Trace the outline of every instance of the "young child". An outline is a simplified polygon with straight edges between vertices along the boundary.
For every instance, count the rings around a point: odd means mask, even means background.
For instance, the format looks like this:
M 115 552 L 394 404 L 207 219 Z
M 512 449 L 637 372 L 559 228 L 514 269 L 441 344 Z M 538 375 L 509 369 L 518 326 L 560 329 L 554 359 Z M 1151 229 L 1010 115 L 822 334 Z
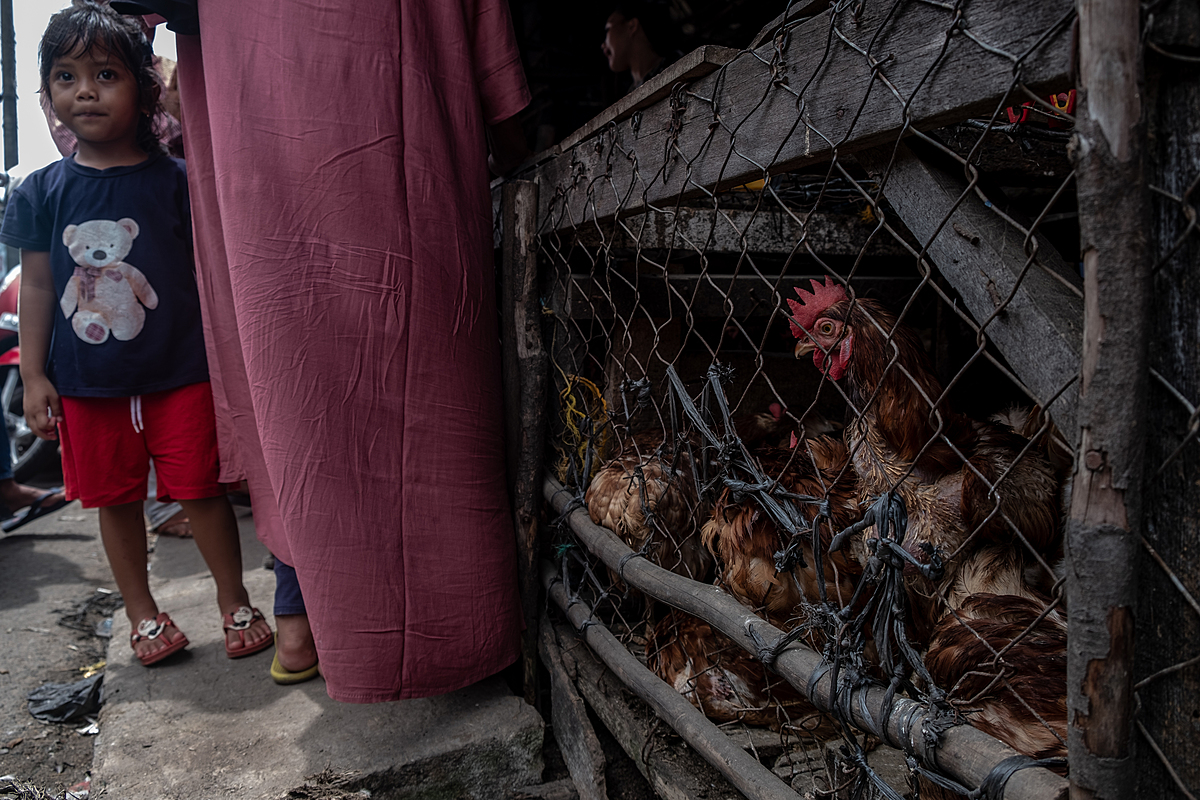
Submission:
M 260 612 L 252 607 L 242 580 L 242 559 L 235 517 L 219 484 L 215 424 L 192 258 L 190 211 L 183 163 L 165 155 L 152 127 L 159 91 L 150 47 L 138 24 L 91 0 L 78 1 L 52 18 L 40 44 L 41 90 L 49 95 L 57 116 L 77 137 L 77 153 L 30 175 L 9 199 L 0 239 L 21 249 L 23 267 L 20 300 L 21 372 L 27 421 L 40 438 L 61 440 L 67 498 L 80 498 L 84 507 L 99 507 L 102 540 L 132 627 L 131 644 L 142 665 L 153 665 L 189 644 L 186 637 L 156 604 L 149 590 L 142 505 L 151 458 L 157 470 L 159 498 L 180 501 L 191 522 L 195 539 L 216 582 L 218 607 L 224 616 L 227 656 L 237 658 L 259 652 L 272 644 L 272 632 Z

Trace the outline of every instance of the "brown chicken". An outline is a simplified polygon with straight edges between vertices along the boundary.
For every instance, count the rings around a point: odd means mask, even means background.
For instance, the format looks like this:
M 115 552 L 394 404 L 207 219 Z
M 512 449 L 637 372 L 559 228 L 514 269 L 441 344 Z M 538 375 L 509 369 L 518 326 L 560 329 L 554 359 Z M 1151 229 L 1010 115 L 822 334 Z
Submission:
M 699 581 L 707 581 L 713 560 L 697 535 L 701 520 L 707 517 L 708 510 L 700 506 L 690 449 L 668 441 L 660 433 L 648 431 L 628 436 L 620 453 L 602 466 L 589 484 L 585 499 L 591 520 L 612 530 L 636 552 L 645 548 L 652 562 L 677 574 Z M 749 449 L 785 438 L 796 428 L 779 403 L 772 403 L 766 411 L 735 418 L 732 426 Z M 700 444 L 693 442 L 698 452 Z
M 814 438 L 823 435 L 836 434 L 842 430 L 842 426 L 827 419 L 811 409 L 798 424 L 795 419 L 787 415 L 787 409 L 778 403 L 771 403 L 765 411 L 734 419 L 734 427 L 739 437 L 748 450 L 752 452 L 761 447 L 780 447 L 789 446 L 790 441 L 794 447 L 795 435 L 799 427 L 804 437 Z
M 1027 598 L 978 593 L 965 599 L 956 610 L 956 615 L 946 615 L 934 630 L 924 661 L 936 685 L 947 691 L 950 699 L 971 725 L 1005 742 L 1018 752 L 1036 759 L 1067 756 L 1067 708 L 1066 704 L 1067 622 L 1054 610 L 1038 621 L 1044 606 Z
M 761 446 L 777 446 L 784 442 L 796 429 L 795 424 L 786 414 L 786 409 L 778 402 L 769 404 L 767 411 L 756 413 L 734 420 L 734 427 L 739 437 L 748 450 L 753 450 Z
M 757 611 L 777 627 L 788 631 L 807 621 L 803 602 L 820 603 L 815 561 L 810 539 L 806 536 L 801 547 L 804 562 L 783 573 L 777 572 L 774 556 L 789 543 L 790 536 L 782 531 L 751 494 L 738 500 L 732 490 L 726 488 L 714 503 L 713 512 L 700 531 L 705 545 L 717 558 L 719 583 L 739 601 Z M 861 568 L 847 552 L 826 553 L 832 534 L 860 520 L 856 475 L 847 466 L 849 456 L 844 443 L 828 437 L 804 440 L 795 448 L 762 449 L 756 455 L 765 475 L 789 493 L 827 499 L 832 520 L 821 523 L 823 568 L 828 598 L 840 607 L 849 603 Z M 819 508 L 814 504 L 798 502 L 795 506 L 806 524 L 811 523 Z M 819 649 L 823 641 L 818 631 L 809 632 L 808 643 Z
M 1059 499 L 1061 518 L 1065 519 L 1069 512 L 1071 487 L 1073 479 L 1074 457 L 1062 434 L 1039 405 L 1032 408 L 1011 407 L 991 416 L 993 422 L 1010 427 L 1018 434 L 1032 442 L 1036 451 L 1042 455 L 1052 468 L 1060 488 Z
M 844 431 L 864 500 L 894 489 L 904 501 L 909 518 L 904 548 L 917 563 L 928 564 L 934 549 L 946 563 L 942 578 L 931 582 L 913 565 L 904 570 L 919 639 L 950 609 L 961 607 L 969 596 L 984 593 L 1018 596 L 1041 602 L 1053 578 L 1043 565 L 1061 545 L 1061 524 L 1057 482 L 1051 465 L 1010 427 L 972 420 L 954 411 L 942 400 L 943 388 L 933 374 L 916 334 L 876 301 L 852 298 L 828 276 L 824 285 L 813 279 L 813 293 L 796 290 L 804 302 L 791 301 L 797 358 L 812 353 L 814 364 L 833 380 L 841 380 L 857 414 Z
M 714 561 L 700 540 L 698 520 L 703 517 L 704 510 L 700 508 L 691 459 L 687 452 L 663 443 L 661 436 L 639 434 L 630 438 L 620 454 L 606 463 L 596 472 L 586 492 L 585 501 L 592 521 L 613 531 L 635 552 L 643 551 L 652 562 L 677 574 L 699 581 L 707 581 Z
M 709 718 L 717 722 L 739 722 L 814 735 L 832 735 L 835 730 L 832 720 L 819 712 L 796 690 L 781 678 L 771 673 L 752 656 L 702 620 L 672 608 L 651 631 L 647 641 L 647 659 L 649 668 L 671 685 Z

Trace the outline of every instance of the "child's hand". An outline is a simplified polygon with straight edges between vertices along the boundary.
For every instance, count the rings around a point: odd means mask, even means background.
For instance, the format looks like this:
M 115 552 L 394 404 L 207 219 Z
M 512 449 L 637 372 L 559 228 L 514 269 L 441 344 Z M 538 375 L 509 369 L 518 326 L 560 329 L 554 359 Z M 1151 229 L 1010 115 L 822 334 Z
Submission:
M 39 438 L 52 441 L 58 439 L 57 426 L 62 419 L 62 410 L 59 395 L 50 380 L 44 376 L 25 382 L 24 389 L 24 410 L 26 422 L 30 428 Z

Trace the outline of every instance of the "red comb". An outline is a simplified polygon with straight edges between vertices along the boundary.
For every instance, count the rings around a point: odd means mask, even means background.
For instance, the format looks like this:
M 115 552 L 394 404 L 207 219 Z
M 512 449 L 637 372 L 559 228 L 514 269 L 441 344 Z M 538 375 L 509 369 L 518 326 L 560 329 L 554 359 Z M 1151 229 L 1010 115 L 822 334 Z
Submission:
M 802 338 L 807 330 L 811 330 L 816 320 L 821 313 L 847 296 L 845 288 L 839 284 L 835 284 L 832 277 L 827 275 L 823 286 L 818 279 L 810 279 L 814 291 L 808 292 L 796 286 L 796 292 L 803 302 L 787 299 L 792 311 L 791 332 L 797 339 Z

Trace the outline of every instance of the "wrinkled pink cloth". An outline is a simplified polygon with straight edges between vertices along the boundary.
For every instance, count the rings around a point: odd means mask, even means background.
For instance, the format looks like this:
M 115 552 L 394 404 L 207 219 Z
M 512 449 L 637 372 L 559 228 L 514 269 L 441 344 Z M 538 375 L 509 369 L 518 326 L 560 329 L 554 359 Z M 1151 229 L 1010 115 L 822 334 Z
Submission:
M 484 125 L 508 118 L 530 101 L 504 0 L 332 0 L 320 3 L 207 0 L 200 4 L 201 37 L 177 37 L 185 140 L 203 306 L 223 457 L 223 480 L 248 476 L 260 539 L 298 573 L 330 697 L 346 702 L 376 702 L 446 693 L 491 675 L 516 660 L 522 623 L 517 593 L 515 540 L 504 478 L 502 399 Z

